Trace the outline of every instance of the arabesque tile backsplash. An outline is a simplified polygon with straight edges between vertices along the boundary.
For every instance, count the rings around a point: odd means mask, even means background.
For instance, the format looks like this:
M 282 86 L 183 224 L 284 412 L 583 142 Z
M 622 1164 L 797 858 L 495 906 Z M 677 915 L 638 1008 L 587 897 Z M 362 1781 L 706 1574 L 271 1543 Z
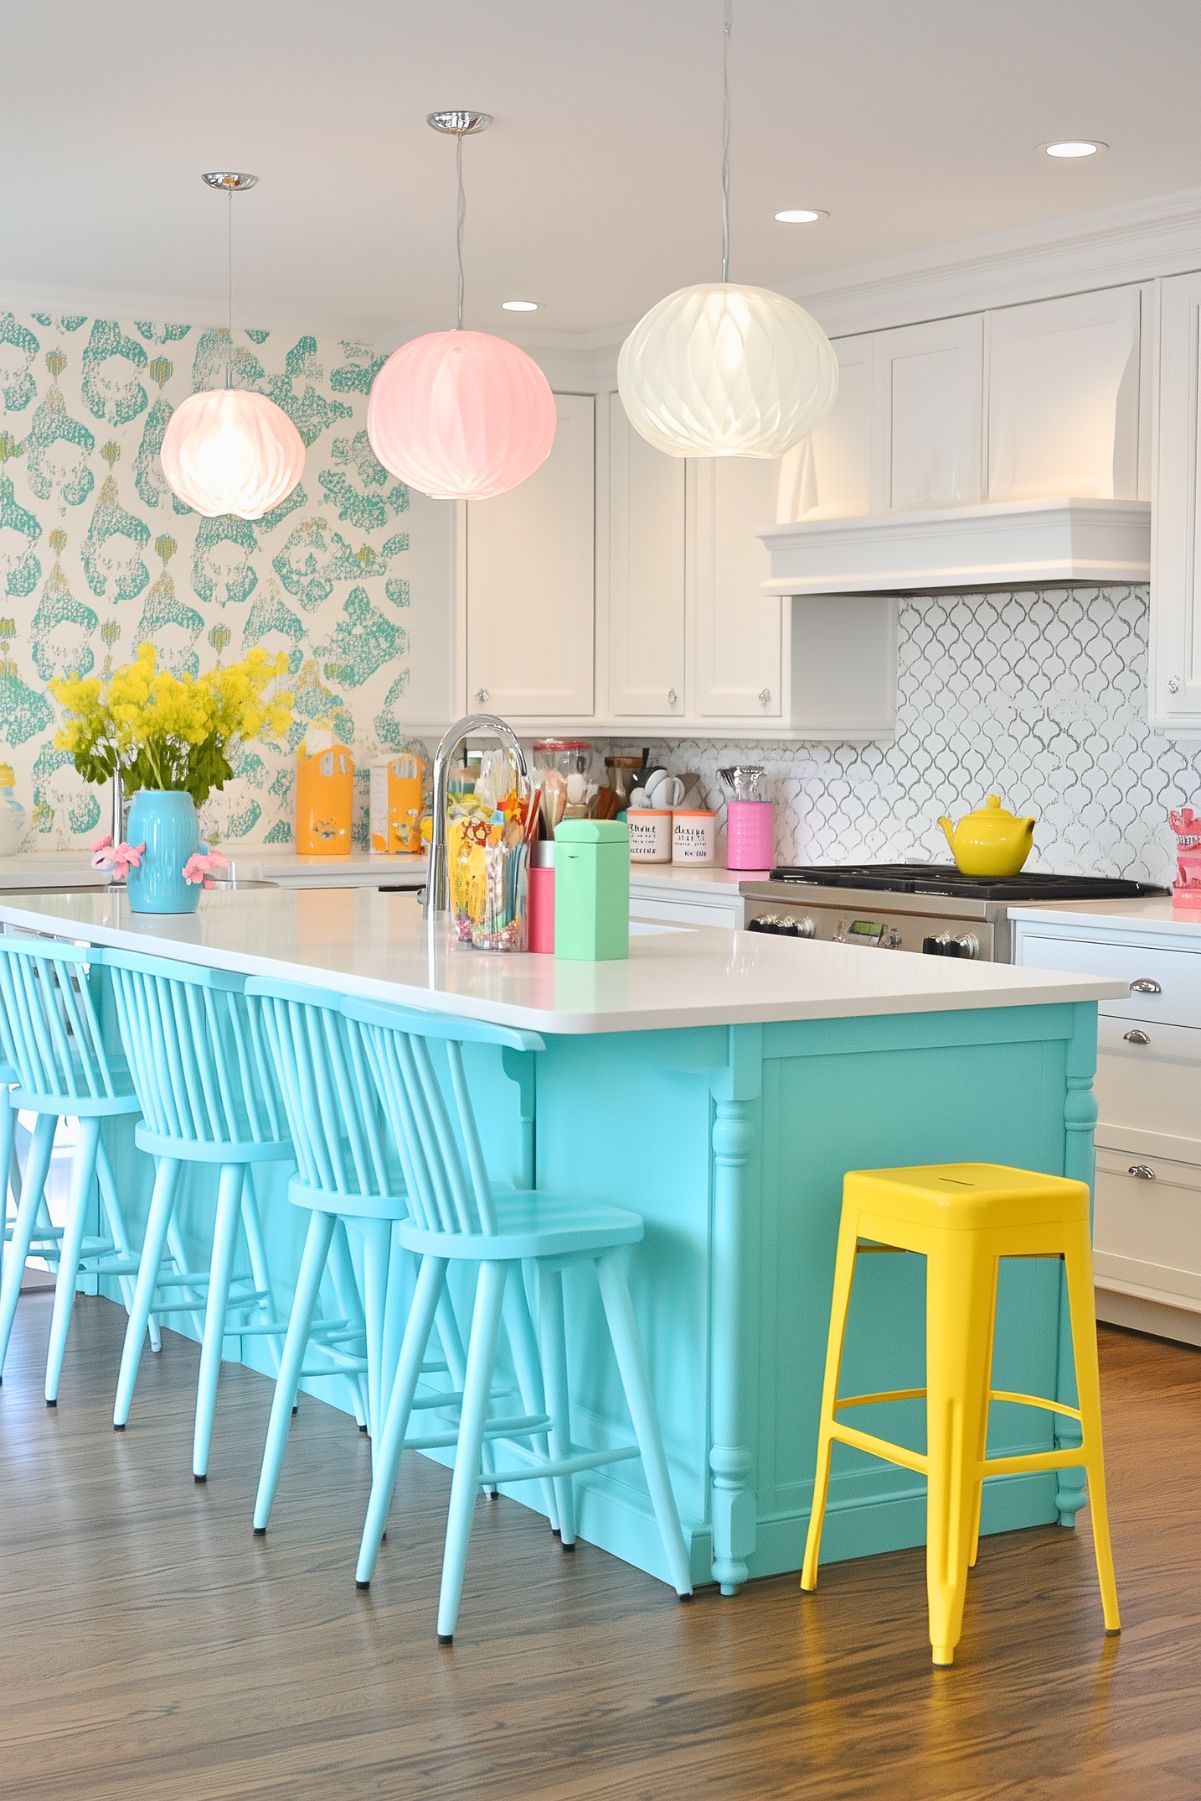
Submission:
M 1170 884 L 1176 869 L 1167 809 L 1183 803 L 1201 804 L 1201 744 L 1171 741 L 1149 729 L 1146 719 L 1148 590 L 1138 586 L 908 598 L 901 603 L 897 736 L 888 744 L 678 742 L 654 747 L 676 769 L 698 771 L 708 804 L 721 806 L 724 793 L 716 769 L 739 760 L 766 765 L 777 804 L 776 851 L 780 863 L 948 857 L 938 815 L 957 817 L 997 791 L 1014 812 L 1038 816 L 1031 869 L 1118 876 Z

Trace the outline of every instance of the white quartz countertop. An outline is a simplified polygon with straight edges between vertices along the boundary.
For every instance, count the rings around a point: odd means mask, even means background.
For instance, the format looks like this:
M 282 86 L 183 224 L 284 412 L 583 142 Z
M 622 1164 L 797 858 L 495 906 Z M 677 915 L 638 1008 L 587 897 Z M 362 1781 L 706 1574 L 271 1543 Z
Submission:
M 430 930 L 414 897 L 363 890 L 277 890 L 208 891 L 195 916 L 132 915 L 121 892 L 0 895 L 0 922 L 102 945 L 156 952 L 184 961 L 316 985 L 409 1006 L 557 1035 L 896 1014 L 1097 1000 L 1126 994 L 1123 982 L 1007 966 L 878 953 L 852 945 L 786 942 L 772 937 L 710 927 L 695 931 L 633 926 L 629 959 L 596 964 L 561 961 L 547 955 L 488 954 L 449 942 L 444 926 Z
M 1126 936 L 1174 936 L 1195 939 L 1201 949 L 1201 908 L 1192 909 L 1175 906 L 1170 895 L 1162 895 L 1087 903 L 1079 902 L 1044 903 L 1036 906 L 1013 905 L 1008 910 L 1009 918 L 1027 929 L 1087 928 L 1096 933 L 1120 933 Z
M 230 863 L 230 874 L 239 881 L 264 881 L 283 886 L 423 886 L 428 866 L 426 855 L 381 855 L 362 851 L 343 856 L 299 856 L 288 846 L 221 846 Z M 82 850 L 28 852 L 0 859 L 0 892 L 83 887 L 98 889 L 107 887 L 107 873 L 91 868 L 90 853 Z M 767 873 L 730 870 L 714 865 L 635 864 L 631 865 L 631 887 L 639 893 L 667 892 L 699 898 L 738 900 L 741 882 L 766 880 Z

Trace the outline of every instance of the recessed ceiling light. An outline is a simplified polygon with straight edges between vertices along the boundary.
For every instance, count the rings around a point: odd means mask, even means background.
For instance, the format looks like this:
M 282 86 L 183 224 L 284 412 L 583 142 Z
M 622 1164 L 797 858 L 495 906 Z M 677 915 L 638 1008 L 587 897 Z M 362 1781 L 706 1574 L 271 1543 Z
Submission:
M 503 301 L 502 306 L 503 310 L 514 312 L 530 312 L 538 310 L 539 303 L 529 300 L 514 299 Z
M 1101 141 L 1077 139 L 1052 142 L 1039 147 L 1050 157 L 1061 159 L 1077 159 L 1090 157 L 1107 149 L 1108 145 Z
M 781 210 L 775 213 L 774 217 L 777 222 L 793 224 L 803 224 L 817 222 L 829 217 L 828 212 L 822 209 L 797 208 Z

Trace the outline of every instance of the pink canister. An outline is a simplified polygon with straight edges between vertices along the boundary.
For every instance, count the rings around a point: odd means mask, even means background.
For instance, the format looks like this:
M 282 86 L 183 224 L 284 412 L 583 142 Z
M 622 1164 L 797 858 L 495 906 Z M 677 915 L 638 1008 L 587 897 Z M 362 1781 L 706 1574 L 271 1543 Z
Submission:
M 774 803 L 766 801 L 730 799 L 727 804 L 726 868 L 742 870 L 769 870 L 774 862 Z

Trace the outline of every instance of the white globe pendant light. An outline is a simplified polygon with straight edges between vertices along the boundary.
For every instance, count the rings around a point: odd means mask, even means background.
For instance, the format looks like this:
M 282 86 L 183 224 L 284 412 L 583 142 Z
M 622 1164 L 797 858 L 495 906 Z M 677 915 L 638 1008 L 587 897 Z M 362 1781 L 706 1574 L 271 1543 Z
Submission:
M 217 171 L 203 174 L 206 185 L 229 195 L 228 252 L 229 302 L 225 388 L 196 392 L 175 409 L 164 434 L 160 455 L 164 476 L 174 495 L 204 517 L 232 515 L 249 520 L 258 519 L 282 501 L 296 485 L 303 473 L 305 450 L 299 431 L 284 411 L 264 394 L 232 387 L 232 196 L 256 185 L 258 177 L 243 172 Z
M 723 236 L 722 281 L 681 288 L 650 309 L 624 341 L 618 360 L 618 390 L 630 423 L 653 446 L 673 456 L 776 458 L 800 442 L 830 409 L 838 391 L 838 365 L 832 346 L 814 318 L 798 304 L 773 290 L 729 283 L 729 160 L 730 110 L 728 62 L 733 0 L 724 0 L 722 207 Z
M 398 347 L 376 376 L 368 401 L 367 427 L 370 444 L 381 464 L 405 484 L 435 498 L 482 499 L 508 492 L 530 477 L 551 452 L 557 424 L 556 404 L 547 378 L 533 359 L 510 341 L 464 328 L 463 236 L 465 201 L 462 172 L 462 139 L 486 129 L 492 122 L 490 115 L 460 109 L 433 113 L 426 120 L 433 129 L 456 138 L 458 306 L 456 329 L 423 335 Z

